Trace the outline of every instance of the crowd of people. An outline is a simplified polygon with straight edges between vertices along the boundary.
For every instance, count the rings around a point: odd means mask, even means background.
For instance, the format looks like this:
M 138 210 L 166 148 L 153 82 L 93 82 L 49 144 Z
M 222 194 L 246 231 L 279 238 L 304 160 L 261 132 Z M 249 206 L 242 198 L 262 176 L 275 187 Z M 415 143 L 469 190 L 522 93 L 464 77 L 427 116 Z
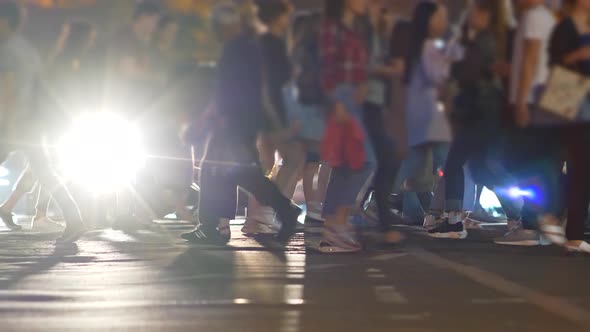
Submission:
M 292 201 L 298 183 L 302 180 L 307 223 L 322 225 L 322 238 L 316 249 L 324 253 L 356 252 L 362 250 L 358 226 L 377 226 L 385 243 L 398 244 L 404 237 L 398 225 L 422 225 L 432 238 L 465 239 L 471 229 L 480 228 L 482 221 L 507 222 L 509 232 L 493 241 L 500 245 L 532 246 L 554 244 L 573 252 L 590 253 L 584 234 L 590 202 L 590 84 L 590 0 L 564 0 L 559 10 L 547 6 L 543 0 L 471 0 L 462 16 L 452 22 L 444 1 L 417 1 L 410 21 L 396 16 L 387 0 L 324 0 L 322 12 L 300 11 L 288 0 L 261 0 L 253 1 L 229 1 L 216 5 L 211 12 L 211 28 L 223 49 L 216 63 L 213 93 L 205 111 L 186 117 L 202 104 L 174 110 L 152 107 L 160 92 L 175 87 L 174 41 L 179 25 L 148 1 L 138 5 L 131 27 L 117 34 L 104 55 L 98 52 L 96 31 L 88 22 L 68 22 L 49 61 L 43 62 L 19 33 L 21 10 L 14 4 L 0 2 L 0 66 L 3 88 L 2 153 L 18 150 L 26 154 L 29 166 L 12 196 L 0 208 L 0 218 L 13 230 L 19 229 L 11 214 L 17 200 L 37 182 L 42 186 L 36 219 L 42 219 L 50 196 L 61 206 L 68 227 L 59 242 L 74 242 L 88 230 L 65 181 L 38 142 L 55 140 L 57 127 L 72 115 L 63 112 L 90 103 L 125 100 L 117 109 L 136 110 L 128 116 L 140 123 L 156 155 L 168 155 L 177 147 L 172 123 L 186 125 L 185 141 L 192 146 L 199 192 L 197 202 L 187 202 L 182 184 L 168 207 L 198 226 L 181 237 L 193 243 L 224 245 L 231 239 L 230 221 L 235 219 L 239 196 L 248 195 L 247 214 L 242 232 L 248 235 L 271 235 L 284 244 L 297 232 L 302 209 Z M 499 218 L 486 213 L 479 203 L 484 186 L 496 194 L 504 215 Z M 118 219 L 154 219 L 154 214 L 142 215 L 141 208 L 125 206 Z M 104 86 L 79 86 L 81 82 L 109 82 Z M 184 208 L 188 204 L 196 206 L 194 217 Z M 146 200 L 153 207 L 161 197 Z M 161 173 L 175 172 L 163 166 Z

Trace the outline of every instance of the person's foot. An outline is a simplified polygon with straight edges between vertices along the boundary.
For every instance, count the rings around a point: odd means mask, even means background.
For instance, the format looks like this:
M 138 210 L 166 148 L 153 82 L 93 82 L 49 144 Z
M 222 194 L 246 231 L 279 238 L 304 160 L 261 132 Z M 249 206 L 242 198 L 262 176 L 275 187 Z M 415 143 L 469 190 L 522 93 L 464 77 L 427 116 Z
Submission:
M 441 223 L 432 229 L 428 231 L 428 235 L 433 238 L 444 239 L 465 239 L 468 234 L 463 223 L 464 222 L 460 222 L 452 224 L 447 220 L 446 220 Z
M 309 217 L 309 220 L 316 220 L 320 222 L 325 222 L 325 220 L 322 215 L 323 207 L 321 203 L 316 202 L 312 202 L 308 204 L 307 203 L 306 217 L 306 221 L 307 221 Z
M 377 204 L 374 198 L 374 194 L 372 195 L 371 195 L 369 200 L 364 203 L 362 211 L 364 217 L 375 222 L 379 221 L 378 209 Z
M 282 242 L 287 242 L 292 236 L 296 234 L 298 226 L 298 218 L 302 211 L 299 207 L 291 203 L 288 208 L 281 211 L 277 211 L 277 216 L 281 222 L 281 227 L 277 235 L 278 240 Z
M 63 231 L 65 226 L 50 219 L 46 216 L 35 216 L 32 221 L 32 225 L 31 229 L 34 231 L 50 233 Z
M 219 229 L 213 230 L 208 230 L 201 226 L 197 226 L 193 231 L 186 233 L 182 233 L 181 238 L 193 244 L 202 245 L 208 245 L 225 246 L 230 240 L 232 234 L 222 233 Z
M 534 230 L 523 229 L 521 225 L 509 231 L 503 236 L 494 240 L 494 243 L 499 245 L 516 246 L 532 246 L 549 245 L 552 243 L 539 232 Z
M 17 231 L 22 229 L 22 226 L 19 225 L 14 222 L 14 216 L 11 212 L 7 212 L 2 210 L 0 210 L 0 218 L 9 229 L 13 231 Z
M 343 226 L 329 226 L 324 229 L 322 238 L 319 244 L 318 250 L 323 253 L 350 253 L 362 251 L 362 246 L 358 240 L 357 235 L 354 229 L 351 225 L 345 225 Z
M 445 214 L 435 213 L 431 213 L 427 215 L 426 215 L 424 219 L 423 226 L 426 230 L 431 230 L 435 228 L 446 220 L 446 216 Z
M 248 211 L 248 215 L 246 219 L 245 223 L 242 229 L 242 233 L 246 235 L 259 235 L 276 234 L 279 232 L 280 226 L 275 219 L 276 214 L 272 208 L 268 207 L 260 207 L 255 210 L 259 211 Z
M 565 244 L 565 247 L 569 253 L 577 253 L 590 254 L 590 244 L 584 241 L 567 241 Z
M 56 244 L 60 245 L 61 244 L 69 244 L 74 243 L 87 232 L 86 228 L 83 224 L 79 223 L 80 224 L 72 225 L 68 225 L 64 231 L 63 235 L 57 239 L 56 240 Z
M 554 244 L 561 246 L 566 245 L 567 240 L 563 223 L 556 217 L 552 215 L 541 215 L 538 220 L 539 226 L 541 231 L 546 238 Z

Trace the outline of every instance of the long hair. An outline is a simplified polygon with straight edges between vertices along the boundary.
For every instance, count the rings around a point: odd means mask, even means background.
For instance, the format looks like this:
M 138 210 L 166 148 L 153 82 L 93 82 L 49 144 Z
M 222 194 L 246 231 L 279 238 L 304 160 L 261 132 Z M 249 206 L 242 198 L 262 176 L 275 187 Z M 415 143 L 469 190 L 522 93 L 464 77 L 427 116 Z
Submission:
M 475 4 L 477 7 L 490 13 L 490 28 L 494 36 L 496 42 L 497 60 L 506 60 L 508 45 L 508 36 L 510 25 L 507 4 L 505 1 L 476 0 Z
M 423 1 L 417 5 L 414 12 L 412 21 L 410 45 L 406 59 L 406 66 L 404 79 L 406 84 L 410 83 L 412 75 L 415 65 L 421 61 L 424 44 L 429 36 L 430 21 L 433 15 L 437 12 L 439 5 L 432 1 Z

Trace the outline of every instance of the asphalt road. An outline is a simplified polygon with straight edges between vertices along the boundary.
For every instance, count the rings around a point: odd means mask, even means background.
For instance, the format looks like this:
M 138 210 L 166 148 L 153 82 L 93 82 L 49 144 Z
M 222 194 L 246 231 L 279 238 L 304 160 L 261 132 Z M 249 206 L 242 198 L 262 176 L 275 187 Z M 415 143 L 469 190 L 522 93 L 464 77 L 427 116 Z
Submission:
M 52 243 L 58 234 L 27 231 L 14 234 L 0 228 L 0 331 L 253 331 L 258 332 L 335 331 L 342 332 L 399 331 L 404 332 L 509 331 L 590 331 L 590 258 L 564 255 L 558 248 L 506 248 L 493 245 L 490 240 L 502 230 L 472 232 L 469 239 L 461 242 L 434 240 L 412 230 L 406 242 L 394 249 L 371 245 L 362 254 L 322 255 L 308 248 L 317 242 L 319 229 L 309 227 L 284 250 L 280 248 L 267 249 L 255 240 L 241 236 L 238 225 L 233 227 L 234 238 L 228 248 L 206 248 L 187 245 L 177 235 L 191 227 L 186 224 L 161 221 L 154 229 L 129 233 L 111 230 L 96 231 L 88 234 L 75 248 L 56 249 Z

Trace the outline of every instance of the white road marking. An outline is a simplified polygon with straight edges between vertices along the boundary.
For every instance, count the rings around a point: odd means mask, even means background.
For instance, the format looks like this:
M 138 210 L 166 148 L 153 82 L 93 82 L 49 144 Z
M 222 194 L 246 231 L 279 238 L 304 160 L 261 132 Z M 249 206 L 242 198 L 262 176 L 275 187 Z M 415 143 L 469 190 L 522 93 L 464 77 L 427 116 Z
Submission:
M 408 253 L 389 253 L 387 254 L 382 254 L 374 256 L 370 258 L 371 260 L 382 261 L 386 261 L 391 260 L 402 257 L 408 256 Z
M 521 298 L 483 298 L 477 299 L 478 298 L 469 300 L 469 303 L 479 305 L 484 305 L 505 304 L 524 304 L 528 303 L 525 299 Z
M 401 321 L 414 321 L 423 320 L 427 319 L 431 317 L 431 314 L 428 312 L 422 312 L 424 313 L 410 314 L 391 314 L 389 317 L 390 320 Z
M 374 290 L 377 298 L 379 302 L 391 304 L 407 304 L 408 300 L 392 285 L 381 285 L 379 286 L 375 286 Z
M 576 324 L 582 325 L 590 323 L 590 312 L 561 298 L 545 294 L 535 290 L 513 282 L 493 273 L 480 269 L 476 267 L 455 262 L 420 248 L 413 248 L 412 255 L 424 262 L 439 268 L 451 271 L 489 288 L 493 289 L 510 297 L 521 298 L 525 300 L 529 303 L 557 316 Z

